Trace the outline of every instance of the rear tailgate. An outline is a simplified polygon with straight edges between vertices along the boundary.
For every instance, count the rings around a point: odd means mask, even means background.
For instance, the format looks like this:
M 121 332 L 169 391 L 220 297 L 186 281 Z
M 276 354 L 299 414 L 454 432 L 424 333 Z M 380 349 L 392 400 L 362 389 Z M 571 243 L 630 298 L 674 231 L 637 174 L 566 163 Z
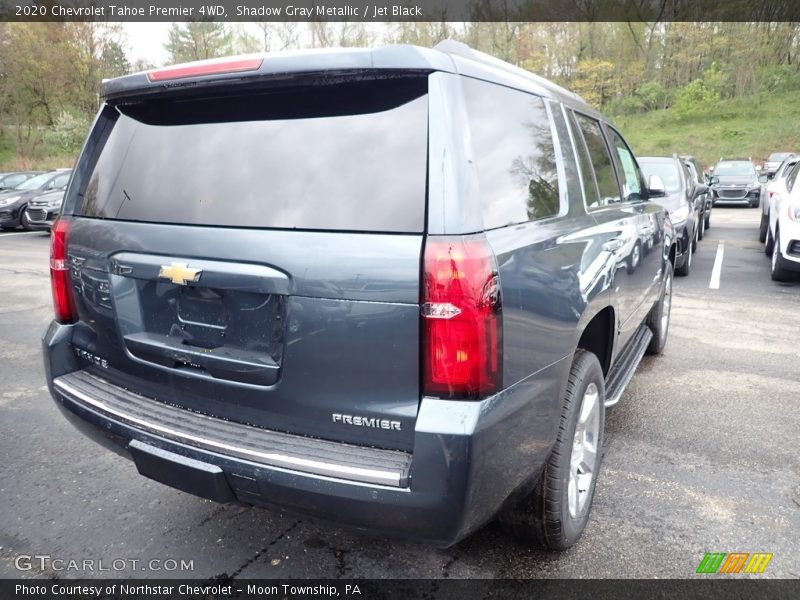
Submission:
M 281 431 L 389 448 L 411 449 L 420 394 L 419 359 L 419 274 L 425 216 L 427 131 L 427 82 L 420 76 L 363 80 L 238 95 L 215 94 L 198 97 L 162 97 L 105 108 L 96 126 L 98 146 L 86 145 L 83 174 L 71 188 L 67 208 L 73 214 L 68 251 L 79 319 L 73 339 L 79 357 L 102 376 L 133 391 L 204 414 Z

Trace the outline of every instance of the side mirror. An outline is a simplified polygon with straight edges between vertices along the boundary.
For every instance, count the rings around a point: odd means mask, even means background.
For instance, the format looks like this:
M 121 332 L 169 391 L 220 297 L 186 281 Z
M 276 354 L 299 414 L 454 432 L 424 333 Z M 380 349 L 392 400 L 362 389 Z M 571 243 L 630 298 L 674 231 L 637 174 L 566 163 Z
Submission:
M 694 198 L 697 198 L 703 195 L 708 193 L 709 189 L 707 185 L 701 183 L 697 183 L 695 187 L 693 193 Z
M 666 189 L 662 179 L 657 175 L 651 175 L 648 182 L 648 198 L 666 197 Z
M 712 175 L 709 179 L 709 183 L 710 185 L 714 185 L 719 183 L 719 177 L 715 175 Z
M 763 174 L 758 177 L 758 181 L 761 183 L 766 183 L 768 182 L 770 178 L 768 175 L 764 174 Z

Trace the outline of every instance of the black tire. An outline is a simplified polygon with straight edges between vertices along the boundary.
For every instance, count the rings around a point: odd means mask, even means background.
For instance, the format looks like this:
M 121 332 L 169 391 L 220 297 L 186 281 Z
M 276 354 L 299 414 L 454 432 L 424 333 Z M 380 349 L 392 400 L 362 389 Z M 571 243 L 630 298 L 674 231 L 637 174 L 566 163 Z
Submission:
M 22 209 L 20 215 L 20 225 L 21 225 L 23 229 L 30 231 L 31 229 L 30 223 L 25 211 L 25 209 Z
M 771 257 L 773 251 L 774 245 L 774 241 L 769 227 L 767 227 L 767 230 L 764 250 L 767 257 Z
M 574 357 L 568 380 L 556 442 L 533 491 L 498 516 L 501 525 L 510 535 L 526 543 L 537 543 L 553 550 L 563 550 L 572 546 L 580 537 L 588 522 L 599 470 L 601 464 L 604 435 L 605 403 L 604 377 L 597 357 L 593 353 L 578 348 Z M 583 493 L 581 508 L 575 515 L 571 514 L 569 493 L 572 455 L 582 404 L 592 384 L 597 392 L 597 416 L 599 424 L 594 445 L 596 449 L 591 479 Z M 595 413 L 591 412 L 593 422 Z
M 766 241 L 768 226 L 768 217 L 762 211 L 759 232 L 759 241 L 763 243 Z
M 776 230 L 776 235 L 773 246 L 773 250 L 771 260 L 771 277 L 773 281 L 782 282 L 790 281 L 792 274 L 785 266 L 785 260 L 782 256 L 780 250 L 780 230 Z
M 650 355 L 657 355 L 662 353 L 667 341 L 671 311 L 672 290 L 673 278 L 673 268 L 671 263 L 667 260 L 661 294 L 658 301 L 653 307 L 648 317 L 647 324 L 653 334 L 652 338 L 646 352 Z M 666 311 L 666 319 L 663 318 Z
M 699 226 L 695 224 L 694 238 L 693 236 L 692 247 L 692 251 L 693 253 L 697 251 L 697 247 L 699 238 Z
M 689 276 L 691 272 L 691 269 L 693 257 L 693 253 L 692 242 L 688 246 L 688 254 L 685 255 L 684 261 L 681 267 L 675 269 L 675 274 L 682 277 Z
M 698 232 L 697 237 L 698 241 L 699 241 L 703 240 L 705 231 L 705 217 L 703 216 L 700 220 L 699 218 L 698 227 Z
M 706 211 L 706 215 L 704 223 L 704 229 L 706 230 L 710 228 L 710 212 L 711 212 L 710 208 Z

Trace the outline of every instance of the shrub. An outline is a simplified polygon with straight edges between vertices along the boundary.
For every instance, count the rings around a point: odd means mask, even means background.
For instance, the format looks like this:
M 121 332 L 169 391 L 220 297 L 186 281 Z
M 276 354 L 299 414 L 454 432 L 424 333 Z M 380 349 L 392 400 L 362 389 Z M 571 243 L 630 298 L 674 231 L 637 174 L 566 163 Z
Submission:
M 48 128 L 45 135 L 46 142 L 52 151 L 67 154 L 76 154 L 80 149 L 85 139 L 91 124 L 88 119 L 82 116 L 78 117 L 66 111 L 62 111 L 56 119 L 52 127 Z
M 707 114 L 717 108 L 720 98 L 718 93 L 706 86 L 702 79 L 697 79 L 678 89 L 675 94 L 673 108 L 676 116 L 680 119 L 685 119 L 692 116 Z

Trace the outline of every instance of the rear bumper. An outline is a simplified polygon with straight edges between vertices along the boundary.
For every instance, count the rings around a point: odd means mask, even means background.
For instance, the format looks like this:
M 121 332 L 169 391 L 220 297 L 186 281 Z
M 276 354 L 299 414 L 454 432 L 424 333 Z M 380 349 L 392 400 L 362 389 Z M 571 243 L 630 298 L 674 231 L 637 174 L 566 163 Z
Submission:
M 408 477 L 389 484 L 310 472 L 302 464 L 296 468 L 287 463 L 266 464 L 258 457 L 235 456 L 223 448 L 216 449 L 189 439 L 179 440 L 168 431 L 157 431 L 122 414 L 117 404 L 116 414 L 59 384 L 81 369 L 69 345 L 71 327 L 52 323 L 43 340 L 48 385 L 57 405 L 68 420 L 86 435 L 115 452 L 135 461 L 140 472 L 167 485 L 221 502 L 232 501 L 280 509 L 357 528 L 362 531 L 404 537 L 444 547 L 452 545 L 489 521 L 511 496 L 528 489 L 548 455 L 557 424 L 558 408 L 554 398 L 559 397 L 564 365 L 559 363 L 483 402 L 460 402 L 425 399 L 421 402 L 412 454 L 363 448 L 362 461 L 376 460 L 377 467 L 386 468 L 389 463 L 379 461 L 380 453 L 394 454 L 400 465 L 405 454 L 409 461 Z M 336 444 L 293 436 L 298 442 Z M 200 469 L 215 475 L 204 475 L 191 465 L 200 465 Z M 247 426 L 242 426 L 242 438 L 248 437 Z M 108 393 L 116 393 L 110 383 Z

